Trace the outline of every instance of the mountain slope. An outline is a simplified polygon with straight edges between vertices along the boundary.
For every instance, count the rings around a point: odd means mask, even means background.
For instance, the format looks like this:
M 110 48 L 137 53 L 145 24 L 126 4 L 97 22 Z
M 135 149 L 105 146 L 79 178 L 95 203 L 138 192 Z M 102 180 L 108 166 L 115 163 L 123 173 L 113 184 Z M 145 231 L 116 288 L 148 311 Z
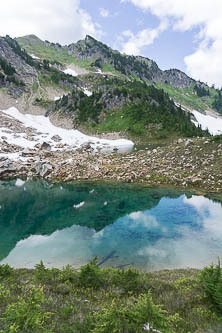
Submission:
M 219 94 L 218 90 L 209 87 L 204 83 L 194 80 L 181 71 L 176 69 L 171 69 L 162 71 L 153 60 L 139 56 L 129 56 L 114 50 L 102 43 L 89 36 L 84 39 L 72 44 L 64 46 L 46 41 L 44 42 L 32 35 L 22 37 L 17 39 L 18 43 L 30 53 L 34 54 L 42 59 L 46 59 L 50 61 L 57 61 L 64 65 L 71 64 L 71 63 L 84 68 L 92 72 L 98 70 L 121 77 L 133 80 L 142 80 L 148 83 L 153 84 L 167 92 L 175 101 L 188 107 L 203 111 L 213 109 L 222 113 L 222 99 Z M 202 90 L 209 91 L 209 95 L 205 94 L 198 94 Z
M 206 131 L 203 131 L 194 125 L 191 119 L 191 115 L 176 107 L 174 103 L 163 90 L 157 89 L 153 86 L 138 81 L 132 82 L 126 80 L 124 81 L 116 78 L 106 81 L 106 85 L 102 86 L 98 89 L 90 96 L 86 96 L 80 90 L 75 90 L 71 93 L 56 102 L 51 114 L 56 114 L 62 117 L 69 117 L 76 127 L 82 126 L 86 129 L 91 131 L 104 132 L 120 131 L 126 133 L 135 140 L 138 137 L 148 140 L 153 139 L 166 139 L 173 136 L 206 136 L 210 134 Z
M 44 113 L 46 112 L 45 108 L 49 106 L 49 104 L 53 102 L 55 96 L 62 95 L 77 87 L 82 88 L 86 85 L 79 78 L 68 75 L 62 71 L 58 64 L 51 65 L 47 60 L 43 59 L 42 61 L 33 56 L 31 56 L 23 49 L 19 45 L 16 40 L 8 36 L 4 37 L 0 37 L 0 94 L 2 107 L 7 104 L 7 100 L 10 99 L 9 106 L 17 106 L 23 111 L 32 113 L 31 110 L 36 108 L 36 113 Z M 35 37 L 33 37 L 32 42 L 33 40 L 42 42 Z
M 30 35 L 12 40 L 9 36 L 0 39 L 0 86 L 12 96 L 22 102 L 22 109 L 26 104 L 25 111 L 29 112 L 34 107 L 42 108 L 42 112 L 61 119 L 60 124 L 69 119 L 69 126 L 95 132 L 119 131 L 131 136 L 147 139 L 164 139 L 177 136 L 199 136 L 208 135 L 207 131 L 201 131 L 200 127 L 195 127 L 194 120 L 189 113 L 190 107 L 199 110 L 209 108 L 210 103 L 213 104 L 216 95 L 221 96 L 218 91 L 190 78 L 184 73 L 175 69 L 162 71 L 153 60 L 139 56 L 129 56 L 114 50 L 102 43 L 89 36 L 82 40 L 67 46 L 62 46 L 57 43 L 44 42 L 34 35 Z M 218 99 L 216 105 L 220 105 L 220 99 Z M 181 103 L 182 107 L 185 112 L 178 107 Z M 178 103 L 176 107 L 172 100 Z M 86 70 L 80 71 L 81 66 Z
M 98 68 L 104 71 L 110 70 L 117 74 L 126 76 L 130 78 L 135 78 L 152 82 L 169 82 L 172 86 L 179 87 L 189 87 L 194 81 L 184 73 L 178 70 L 161 71 L 158 66 L 153 60 L 140 56 L 132 56 L 126 55 L 112 49 L 106 45 L 96 40 L 92 37 L 87 35 L 85 39 L 69 45 L 67 46 L 62 46 L 57 43 L 51 43 L 47 41 L 44 42 L 32 35 L 23 37 L 17 39 L 18 43 L 29 52 L 33 52 L 37 57 L 48 59 L 49 61 L 57 59 L 59 61 L 63 64 L 73 62 L 92 69 L 94 67 Z

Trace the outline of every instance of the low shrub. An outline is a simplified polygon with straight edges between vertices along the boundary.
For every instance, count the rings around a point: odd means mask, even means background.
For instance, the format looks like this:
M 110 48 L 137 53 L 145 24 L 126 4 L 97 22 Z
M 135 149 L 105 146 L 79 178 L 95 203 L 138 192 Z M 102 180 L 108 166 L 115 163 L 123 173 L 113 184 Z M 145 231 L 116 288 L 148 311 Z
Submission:
M 11 267 L 7 264 L 2 264 L 4 265 L 0 265 L 0 278 L 4 278 L 10 276 L 13 272 L 13 268 Z
M 102 272 L 97 263 L 97 257 L 90 262 L 86 265 L 81 267 L 79 278 L 80 285 L 86 288 L 92 288 L 97 289 L 102 286 L 103 286 L 104 283 L 103 276 Z
M 200 277 L 200 281 L 203 288 L 206 296 L 213 306 L 217 308 L 217 310 L 222 311 L 222 270 L 220 265 L 220 261 L 218 259 L 218 264 L 214 266 L 213 264 L 209 267 L 205 267 L 201 272 Z
M 95 328 L 91 331 L 94 333 L 111 333 L 109 332 L 118 333 L 122 333 L 126 332 L 139 333 L 145 330 L 151 332 L 155 332 L 172 333 L 176 332 L 173 327 L 173 323 L 178 319 L 178 316 L 174 316 L 166 317 L 166 311 L 162 310 L 160 306 L 155 304 L 152 299 L 151 292 L 146 293 L 148 294 L 141 294 L 137 299 L 133 298 L 129 299 L 126 304 L 122 303 L 118 304 L 116 300 L 112 302 L 109 306 L 103 309 L 95 314 Z
M 45 311 L 42 305 L 45 301 L 44 292 L 42 287 L 34 287 L 28 291 L 28 294 L 25 300 L 23 297 L 19 296 L 17 300 L 11 304 L 8 305 L 5 311 L 3 321 L 4 332 L 11 332 L 9 333 L 19 332 L 23 333 L 46 332 L 50 333 L 52 330 L 45 329 L 45 325 L 50 317 L 52 313 Z

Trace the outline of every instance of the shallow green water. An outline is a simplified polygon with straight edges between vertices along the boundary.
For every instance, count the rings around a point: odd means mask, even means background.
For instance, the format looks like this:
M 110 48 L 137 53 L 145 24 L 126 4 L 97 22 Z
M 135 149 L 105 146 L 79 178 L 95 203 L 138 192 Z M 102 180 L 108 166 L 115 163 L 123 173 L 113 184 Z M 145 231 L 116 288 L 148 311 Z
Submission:
M 78 266 L 87 262 L 97 256 L 102 267 L 111 266 L 117 267 L 129 264 L 144 270 L 154 270 L 166 268 L 193 267 L 202 267 L 222 256 L 222 204 L 200 196 L 194 196 L 170 189 L 147 189 L 136 186 L 85 184 L 49 184 L 43 181 L 30 181 L 19 187 L 12 181 L 6 182 L 0 182 L 0 263 L 8 263 L 15 267 L 32 267 L 42 259 L 47 267 L 61 267 L 67 264 Z

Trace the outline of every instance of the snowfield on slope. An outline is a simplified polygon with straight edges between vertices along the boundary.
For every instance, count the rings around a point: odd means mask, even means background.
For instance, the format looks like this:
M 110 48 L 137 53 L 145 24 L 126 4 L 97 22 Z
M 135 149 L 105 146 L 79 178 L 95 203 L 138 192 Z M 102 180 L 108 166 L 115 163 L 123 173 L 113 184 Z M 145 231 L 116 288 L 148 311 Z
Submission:
M 76 76 L 78 76 L 78 73 L 72 69 L 70 68 L 68 68 L 63 71 L 64 73 L 75 77 Z
M 14 120 L 18 121 L 20 126 L 23 130 L 19 130 L 16 132 L 5 126 L 0 128 L 0 142 L 6 141 L 8 144 L 15 145 L 25 148 L 34 148 L 36 144 L 45 142 L 50 144 L 52 151 L 60 150 L 62 149 L 71 150 L 79 148 L 84 144 L 90 144 L 94 151 L 112 152 L 116 147 L 119 152 L 128 152 L 132 150 L 134 143 L 126 139 L 112 140 L 101 139 L 86 135 L 77 130 L 69 130 L 54 126 L 48 117 L 32 115 L 30 114 L 24 114 L 18 111 L 14 106 L 6 110 L 1 111 L 6 115 L 9 122 Z M 32 137 L 27 136 L 25 129 L 29 128 L 32 134 Z M 59 142 L 55 142 L 52 138 L 54 136 L 59 136 Z M 59 148 L 57 144 L 66 146 L 63 148 Z
M 174 102 L 177 107 L 181 107 L 181 109 L 192 114 L 195 118 L 196 119 L 191 121 L 197 126 L 200 125 L 203 130 L 204 130 L 208 129 L 211 134 L 214 135 L 218 135 L 222 134 L 222 117 L 215 112 L 214 113 L 213 115 L 208 114 L 204 114 L 196 110 L 193 110 L 189 108 L 174 101 Z
M 192 113 L 195 117 L 197 121 L 193 121 L 196 126 L 199 124 L 202 128 L 204 130 L 208 129 L 211 134 L 214 135 L 218 135 L 222 134 L 222 118 L 220 117 L 215 117 L 208 115 L 203 114 L 197 111 L 193 110 Z

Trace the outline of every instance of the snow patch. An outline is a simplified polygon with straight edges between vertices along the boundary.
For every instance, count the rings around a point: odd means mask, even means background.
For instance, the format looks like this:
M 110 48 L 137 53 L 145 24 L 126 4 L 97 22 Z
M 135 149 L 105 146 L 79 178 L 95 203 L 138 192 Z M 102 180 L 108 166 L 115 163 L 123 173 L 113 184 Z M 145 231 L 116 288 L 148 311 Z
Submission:
M 83 93 L 84 91 L 84 94 L 88 95 L 86 96 L 91 96 L 92 94 L 93 93 L 86 88 L 84 88 Z
M 79 148 L 84 144 L 90 144 L 93 150 L 96 151 L 101 148 L 101 151 L 108 152 L 112 152 L 114 147 L 118 147 L 118 152 L 130 152 L 135 144 L 132 141 L 124 139 L 115 140 L 99 139 L 95 137 L 88 136 L 84 134 L 77 130 L 69 130 L 54 126 L 50 121 L 48 117 L 21 113 L 14 107 L 12 107 L 7 110 L 1 111 L 5 114 L 11 117 L 20 121 L 24 127 L 33 129 L 33 135 L 32 140 L 29 140 L 25 133 L 14 133 L 10 131 L 5 132 L 1 127 L 0 129 L 0 141 L 3 140 L 1 136 L 4 136 L 6 141 L 10 144 L 16 145 L 25 148 L 34 148 L 36 144 L 41 144 L 45 142 L 49 143 L 52 151 L 61 150 L 61 149 L 72 150 Z M 59 135 L 61 139 L 60 144 L 64 144 L 64 148 L 58 148 L 56 142 L 51 140 L 51 138 L 56 135 Z M 15 157 L 18 157 L 19 153 L 16 153 Z M 5 156 L 9 157 L 9 153 Z
M 82 202 L 78 203 L 80 204 L 74 205 L 72 206 L 77 209 L 78 209 L 84 206 L 85 202 L 84 201 Z
M 70 68 L 68 68 L 62 72 L 64 72 L 64 73 L 75 77 L 78 76 L 78 73 Z
M 15 186 L 20 187 L 22 187 L 25 183 L 26 182 L 18 178 L 15 183 Z
M 34 59 L 39 60 L 41 59 L 33 54 L 30 54 L 30 56 Z
M 196 126 L 201 125 L 202 129 L 204 130 L 208 129 L 211 134 L 214 135 L 218 135 L 222 134 L 222 118 L 216 117 L 211 117 L 213 116 L 203 114 L 197 111 L 193 110 L 192 113 L 195 117 L 197 121 L 193 121 L 193 122 Z
M 100 68 L 97 68 L 95 73 L 103 75 L 104 74 Z
M 62 98 L 64 96 L 56 96 L 55 98 L 54 96 L 54 101 L 56 101 Z

